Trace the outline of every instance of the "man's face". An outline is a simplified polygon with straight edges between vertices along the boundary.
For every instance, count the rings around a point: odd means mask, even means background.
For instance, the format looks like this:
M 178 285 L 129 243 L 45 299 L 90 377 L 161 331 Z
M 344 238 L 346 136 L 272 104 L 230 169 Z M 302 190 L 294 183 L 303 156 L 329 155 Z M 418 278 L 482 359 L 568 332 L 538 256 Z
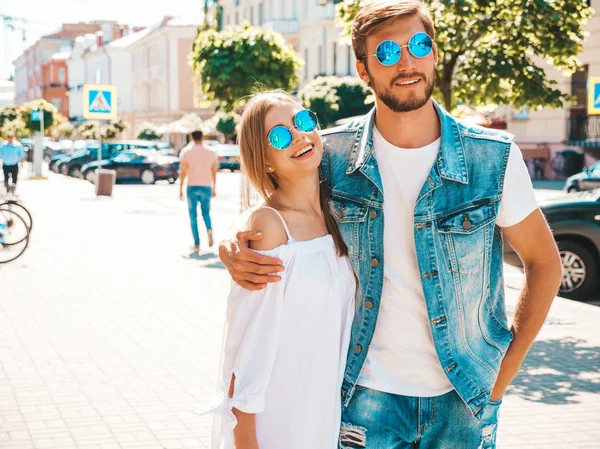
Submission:
M 410 53 L 408 47 L 401 47 L 401 59 L 394 65 L 388 67 L 381 64 L 375 56 L 367 56 L 361 61 L 357 61 L 357 70 L 362 80 L 370 85 L 379 100 L 394 112 L 407 112 L 421 108 L 427 103 L 433 92 L 435 81 L 435 67 L 437 63 L 437 48 L 435 44 L 430 54 L 423 58 L 417 58 Z M 419 17 L 414 16 L 396 20 L 375 33 L 366 38 L 366 54 L 371 55 L 375 54 L 380 43 L 387 40 L 392 40 L 402 46 L 407 45 L 411 37 L 418 32 L 425 32 L 425 28 Z M 417 81 L 408 85 L 404 83 Z
M 7 141 L 9 145 L 12 145 L 14 140 L 14 136 L 7 136 Z

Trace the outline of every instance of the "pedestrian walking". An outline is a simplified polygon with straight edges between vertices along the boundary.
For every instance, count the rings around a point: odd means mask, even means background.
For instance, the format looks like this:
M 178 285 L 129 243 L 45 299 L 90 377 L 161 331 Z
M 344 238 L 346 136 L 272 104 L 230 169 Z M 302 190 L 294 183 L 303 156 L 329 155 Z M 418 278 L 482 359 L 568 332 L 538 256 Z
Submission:
M 190 221 L 194 244 L 193 251 L 198 252 L 200 248 L 200 242 L 197 218 L 197 210 L 199 204 L 207 233 L 209 247 L 213 246 L 213 238 L 210 208 L 211 198 L 216 197 L 216 175 L 218 168 L 218 161 L 215 153 L 203 145 L 204 134 L 198 130 L 191 133 L 193 144 L 185 147 L 180 154 L 180 189 L 179 196 L 183 200 L 183 188 L 186 178 L 188 179 L 186 192 L 187 196 Z
M 318 122 L 315 114 L 303 108 L 293 97 L 281 92 L 266 92 L 253 96 L 242 116 L 239 139 L 243 171 L 266 202 L 250 213 L 249 228 L 262 234 L 262 239 L 252 241 L 250 246 L 255 253 L 282 259 L 288 268 L 279 283 L 270 284 L 262 290 L 249 291 L 232 282 L 227 311 L 227 332 L 223 349 L 220 394 L 213 445 L 214 449 L 306 449 L 337 449 L 341 413 L 339 395 L 344 371 L 354 309 L 355 277 L 347 255 L 347 249 L 328 207 L 328 189 L 320 181 L 319 168 L 323 152 L 322 142 L 317 131 Z
M 13 132 L 9 131 L 6 136 L 6 140 L 0 146 L 0 160 L 2 160 L 2 164 L 4 180 L 4 185 L 7 191 L 11 183 L 15 189 L 17 184 L 19 171 L 19 164 L 22 164 L 25 160 L 26 154 L 21 143 L 15 139 L 15 135 Z M 9 183 L 9 177 L 11 180 Z
M 468 124 L 453 117 L 432 99 L 438 58 L 433 21 L 424 3 L 417 0 L 374 0 L 363 4 L 352 25 L 352 44 L 359 76 L 375 92 L 376 104 L 370 113 L 341 127 L 322 131 L 325 153 L 321 169 L 332 194 L 328 205 L 338 224 L 359 282 L 355 315 L 341 395 L 343 409 L 339 447 L 380 449 L 495 448 L 501 401 L 541 327 L 561 281 L 561 263 L 554 239 L 537 204 L 525 162 L 511 134 Z M 220 257 L 236 282 L 249 289 L 259 289 L 276 281 L 273 259 L 260 257 L 247 248 L 258 236 L 248 230 L 221 244 Z M 513 247 L 525 265 L 525 283 L 515 310 L 512 328 L 508 327 L 504 299 L 503 270 L 503 239 Z M 319 414 L 320 401 L 311 410 Z M 291 267 L 283 261 L 284 273 Z

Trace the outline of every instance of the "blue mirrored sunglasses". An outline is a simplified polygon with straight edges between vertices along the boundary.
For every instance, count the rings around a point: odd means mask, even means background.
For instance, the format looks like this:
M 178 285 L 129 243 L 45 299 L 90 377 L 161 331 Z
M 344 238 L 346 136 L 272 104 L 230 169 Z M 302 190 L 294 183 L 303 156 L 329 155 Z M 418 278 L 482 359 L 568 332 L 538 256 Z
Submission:
M 402 49 L 404 47 L 408 47 L 409 52 L 416 58 L 422 58 L 426 57 L 431 53 L 433 46 L 433 41 L 429 35 L 423 32 L 418 32 L 411 37 L 408 44 L 401 46 L 397 42 L 390 40 L 383 41 L 378 46 L 375 54 L 365 55 L 365 57 L 370 56 L 376 56 L 378 61 L 385 66 L 391 66 L 396 64 L 401 59 Z
M 268 140 L 270 145 L 279 150 L 285 150 L 292 144 L 293 140 L 291 129 L 295 128 L 303 132 L 312 132 L 318 127 L 318 120 L 316 114 L 309 110 L 305 109 L 296 113 L 293 120 L 294 126 L 290 128 L 280 125 L 273 127 L 268 134 Z

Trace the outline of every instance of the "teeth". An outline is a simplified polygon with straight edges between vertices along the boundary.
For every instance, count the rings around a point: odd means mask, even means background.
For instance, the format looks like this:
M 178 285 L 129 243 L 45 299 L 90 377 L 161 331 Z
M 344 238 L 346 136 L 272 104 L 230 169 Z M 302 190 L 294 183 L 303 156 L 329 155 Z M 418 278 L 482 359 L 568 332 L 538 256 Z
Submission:
M 413 84 L 417 82 L 418 82 L 418 80 L 415 80 L 411 81 L 401 82 L 400 85 L 406 85 Z
M 291 156 L 294 158 L 296 158 L 309 151 L 312 149 L 312 145 L 310 144 L 306 146 L 299 150 Z

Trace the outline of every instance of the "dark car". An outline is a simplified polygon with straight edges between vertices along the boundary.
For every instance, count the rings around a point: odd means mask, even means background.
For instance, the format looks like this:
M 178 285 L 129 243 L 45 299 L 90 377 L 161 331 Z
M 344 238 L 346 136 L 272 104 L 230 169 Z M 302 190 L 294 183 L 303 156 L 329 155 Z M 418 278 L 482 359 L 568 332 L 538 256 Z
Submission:
M 559 292 L 561 296 L 574 299 L 587 299 L 597 288 L 600 275 L 600 188 L 591 191 L 564 195 L 558 198 L 540 202 L 540 207 L 549 224 L 559 248 L 563 267 L 563 277 Z M 510 246 L 505 245 L 505 261 L 511 265 L 520 266 L 521 262 Z
M 78 152 L 74 153 L 71 157 L 64 161 L 57 163 L 60 168 L 60 173 L 74 177 L 81 177 L 81 168 L 88 163 L 98 159 L 98 151 L 99 147 L 95 146 L 90 146 L 80 153 Z M 103 143 L 102 146 L 102 159 L 108 159 L 124 151 L 128 150 L 133 147 L 128 144 L 118 141 Z
M 57 173 L 60 173 L 60 168 L 59 164 L 61 161 L 65 161 L 72 157 L 75 153 L 80 152 L 79 154 L 84 154 L 82 153 L 86 150 L 76 150 L 76 151 L 70 154 L 66 153 L 60 154 L 55 155 L 51 157 L 48 163 L 49 165 L 49 169 Z
M 563 189 L 568 192 L 586 191 L 600 187 L 600 160 L 590 167 L 584 168 L 582 172 L 576 174 L 568 178 Z
M 239 145 L 231 144 L 215 144 L 211 146 L 210 145 L 210 149 L 215 152 L 218 158 L 219 165 L 219 169 L 228 169 L 232 171 L 240 169 L 240 150 Z
M 171 184 L 177 180 L 180 165 L 178 157 L 164 154 L 160 151 L 155 149 L 135 149 L 123 152 L 107 160 L 103 160 L 100 164 L 96 161 L 88 163 L 82 167 L 82 177 L 90 182 L 94 182 L 98 166 L 104 169 L 116 170 L 117 181 L 132 180 L 140 181 L 145 184 L 153 184 L 158 180 L 168 180 Z

